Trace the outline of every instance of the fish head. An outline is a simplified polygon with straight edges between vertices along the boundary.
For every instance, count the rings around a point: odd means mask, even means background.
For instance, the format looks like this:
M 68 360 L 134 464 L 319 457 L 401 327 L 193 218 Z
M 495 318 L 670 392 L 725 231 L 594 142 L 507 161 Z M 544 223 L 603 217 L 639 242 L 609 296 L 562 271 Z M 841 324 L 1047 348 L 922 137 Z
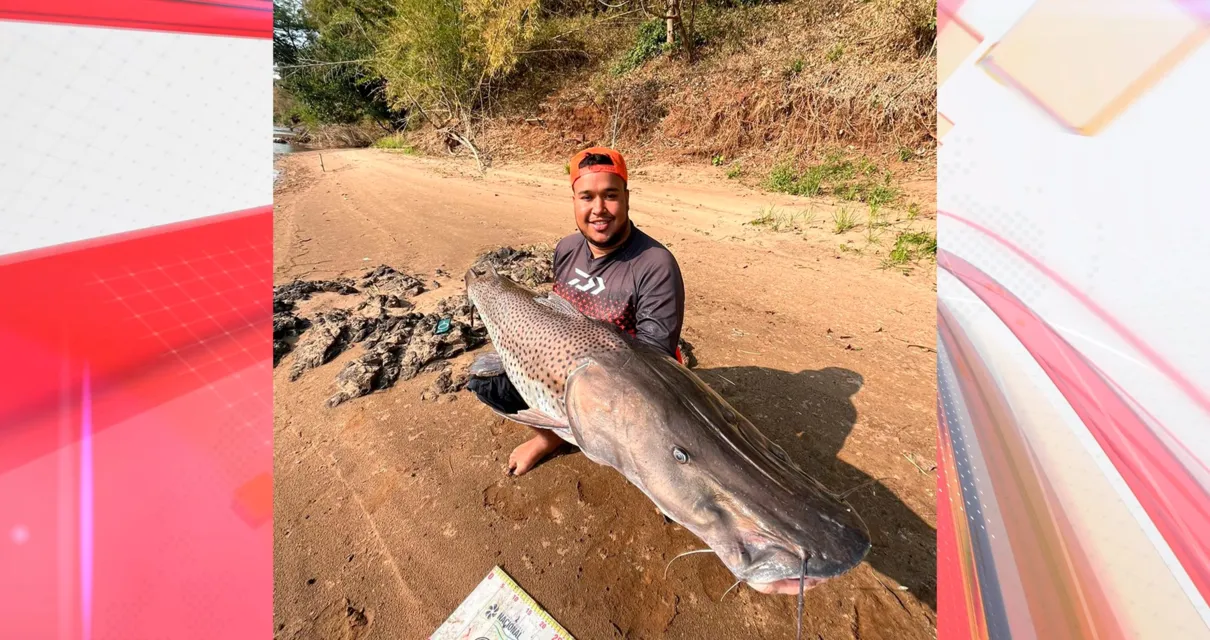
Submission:
M 668 516 L 701 538 L 737 578 L 763 593 L 796 593 L 843 574 L 861 563 L 870 548 L 869 534 L 855 511 L 791 461 L 785 450 L 767 438 L 695 375 L 673 359 L 649 350 L 594 355 L 569 377 L 565 399 L 569 423 L 579 445 L 588 457 L 618 469 Z
M 471 266 L 464 276 L 467 298 L 470 305 L 482 313 L 495 311 L 506 308 L 505 302 L 514 298 L 524 297 L 526 293 L 522 287 L 506 277 L 501 275 L 490 262 L 484 261 Z
M 490 288 L 503 286 L 503 279 L 491 263 L 486 260 L 469 267 L 464 277 L 468 298 L 474 299 L 473 292 L 483 293 Z

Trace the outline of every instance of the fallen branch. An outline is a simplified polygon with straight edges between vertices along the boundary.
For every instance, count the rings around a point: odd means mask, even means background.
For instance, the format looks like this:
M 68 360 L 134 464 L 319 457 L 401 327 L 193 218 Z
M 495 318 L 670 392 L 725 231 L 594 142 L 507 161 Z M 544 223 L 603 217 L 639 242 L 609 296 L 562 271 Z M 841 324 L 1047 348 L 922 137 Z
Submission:
M 289 65 L 278 65 L 278 70 L 287 69 L 308 68 L 312 67 L 331 66 L 347 64 L 355 64 L 371 62 L 369 59 L 359 59 L 357 60 L 350 60 L 326 62 L 313 62 L 301 64 Z
M 486 172 L 486 166 L 476 146 L 469 140 L 451 129 L 447 129 L 442 132 L 457 141 L 460 144 L 468 148 L 473 153 L 482 174 Z

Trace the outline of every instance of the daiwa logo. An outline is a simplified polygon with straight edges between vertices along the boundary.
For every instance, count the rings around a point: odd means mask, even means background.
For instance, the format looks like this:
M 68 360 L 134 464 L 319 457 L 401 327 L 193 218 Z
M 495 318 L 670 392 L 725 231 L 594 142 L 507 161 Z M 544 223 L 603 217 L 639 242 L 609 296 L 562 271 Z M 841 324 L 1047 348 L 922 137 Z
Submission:
M 606 288 L 603 278 L 591 276 L 576 267 L 575 272 L 581 277 L 570 280 L 567 284 L 574 287 L 580 291 L 589 293 L 592 295 L 597 295 Z M 585 279 L 581 285 L 582 279 Z

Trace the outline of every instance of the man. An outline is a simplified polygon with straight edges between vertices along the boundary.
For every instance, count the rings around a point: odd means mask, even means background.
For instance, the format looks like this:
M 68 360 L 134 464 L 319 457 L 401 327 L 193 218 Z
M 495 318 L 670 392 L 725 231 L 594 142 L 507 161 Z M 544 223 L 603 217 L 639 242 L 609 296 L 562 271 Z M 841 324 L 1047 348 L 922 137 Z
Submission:
M 575 218 L 579 232 L 560 240 L 554 252 L 555 293 L 571 302 L 585 315 L 611 323 L 632 336 L 681 360 L 678 344 L 683 323 L 685 296 L 679 265 L 669 250 L 636 227 L 629 219 L 628 173 L 624 159 L 616 150 L 596 146 L 577 153 L 569 163 Z M 467 385 L 484 403 L 507 415 L 529 408 L 505 374 L 489 378 L 473 378 Z M 524 474 L 564 442 L 550 430 L 534 429 L 536 435 L 512 451 L 509 460 L 509 474 Z

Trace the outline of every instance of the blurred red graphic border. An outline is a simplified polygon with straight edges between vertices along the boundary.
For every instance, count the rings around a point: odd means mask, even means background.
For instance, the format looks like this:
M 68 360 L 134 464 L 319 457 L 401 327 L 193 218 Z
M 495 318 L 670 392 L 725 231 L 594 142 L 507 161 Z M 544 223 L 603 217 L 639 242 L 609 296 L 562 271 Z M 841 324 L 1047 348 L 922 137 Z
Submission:
M 272 206 L 250 201 L 246 210 L 0 257 L 0 275 L 9 303 L 0 306 L 0 389 L 0 563 L 7 579 L 0 584 L 0 638 L 263 638 L 272 634 Z M 188 47 L 191 37 L 271 38 L 271 0 L 131 0 L 110 2 L 2 0 L 0 21 L 173 33 Z M 69 223 L 74 212 L 48 211 L 39 213 Z M 266 145 L 261 136 L 249 136 L 246 145 Z M 246 62 L 269 66 L 267 46 L 264 59 Z
M 0 5 L 0 20 L 36 22 L 171 32 L 262 38 L 271 38 L 273 7 L 271 0 L 223 0 L 219 3 L 200 0 L 113 0 L 106 2 L 91 2 L 87 0 L 5 0 Z
M 245 368 L 271 360 L 272 215 L 271 206 L 0 258 L 0 278 L 12 300 L 24 301 L 0 310 L 0 350 L 10 355 L 2 383 L 9 392 L 0 397 L 0 423 L 6 424 L 0 455 L 0 474 L 52 450 L 56 437 L 37 427 L 38 417 L 57 410 L 62 386 L 79 387 L 83 369 L 63 366 L 65 362 L 88 363 L 98 397 L 114 386 L 139 391 L 125 396 L 120 413 L 108 416 L 114 421 L 134 415 Z

